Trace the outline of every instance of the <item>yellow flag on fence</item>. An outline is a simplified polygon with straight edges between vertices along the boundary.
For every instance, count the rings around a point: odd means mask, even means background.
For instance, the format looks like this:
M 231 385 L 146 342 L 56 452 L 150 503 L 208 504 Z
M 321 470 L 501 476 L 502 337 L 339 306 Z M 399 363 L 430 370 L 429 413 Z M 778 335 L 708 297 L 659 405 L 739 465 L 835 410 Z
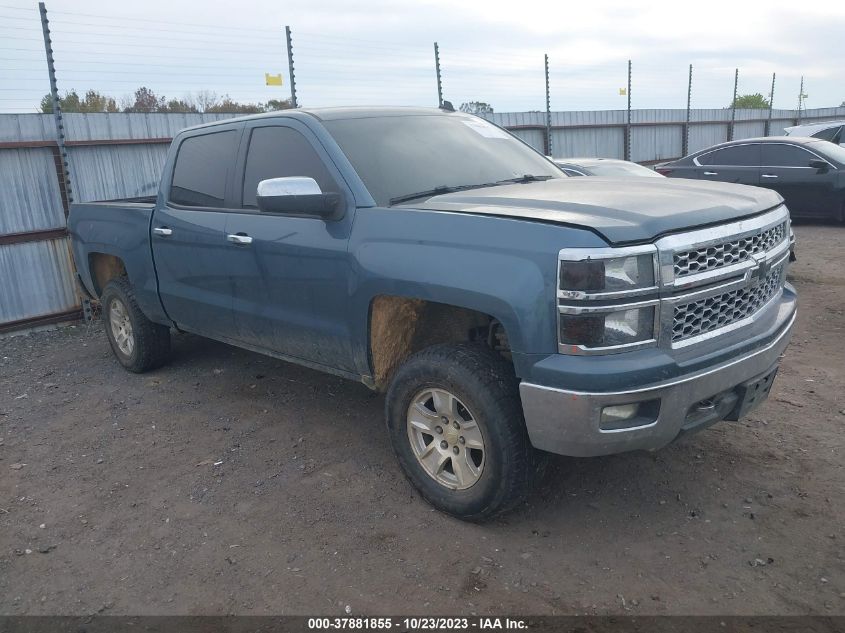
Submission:
M 272 75 L 268 73 L 265 73 L 265 81 L 267 86 L 282 86 L 283 84 L 282 75 L 280 74 Z
M 627 89 L 625 88 L 619 88 L 619 95 L 622 96 L 626 96 L 627 92 Z

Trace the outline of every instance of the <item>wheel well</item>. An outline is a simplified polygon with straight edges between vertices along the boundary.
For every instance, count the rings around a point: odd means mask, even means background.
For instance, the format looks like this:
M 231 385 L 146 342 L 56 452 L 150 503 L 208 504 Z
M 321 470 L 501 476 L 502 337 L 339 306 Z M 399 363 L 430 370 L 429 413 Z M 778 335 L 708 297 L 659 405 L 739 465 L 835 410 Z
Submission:
M 441 343 L 476 341 L 484 342 L 510 360 L 510 350 L 506 333 L 501 323 L 494 317 L 485 313 L 452 305 L 412 298 L 387 295 L 379 295 L 372 300 L 370 312 L 370 361 L 376 390 L 385 391 L 395 371 L 407 357 L 425 348 Z
M 89 256 L 89 268 L 96 296 L 101 296 L 103 289 L 109 281 L 115 278 L 126 276 L 126 271 L 125 266 L 122 260 L 116 256 L 102 253 L 91 253 Z

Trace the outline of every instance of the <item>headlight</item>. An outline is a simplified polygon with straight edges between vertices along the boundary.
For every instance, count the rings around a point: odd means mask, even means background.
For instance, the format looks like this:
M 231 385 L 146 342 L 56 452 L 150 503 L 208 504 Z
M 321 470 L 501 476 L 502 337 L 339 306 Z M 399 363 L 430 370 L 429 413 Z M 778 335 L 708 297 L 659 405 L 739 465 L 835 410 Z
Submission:
M 656 302 L 651 302 L 647 305 L 619 306 L 624 309 L 605 308 L 570 314 L 564 312 L 565 308 L 561 309 L 560 320 L 560 336 L 561 346 L 571 353 L 588 350 L 596 350 L 612 347 L 625 347 L 655 341 L 655 320 Z
M 559 297 L 569 299 L 577 299 L 588 298 L 592 295 L 641 294 L 655 289 L 656 280 L 655 271 L 655 258 L 652 252 L 619 257 L 577 259 L 564 259 L 560 262 L 559 283 Z

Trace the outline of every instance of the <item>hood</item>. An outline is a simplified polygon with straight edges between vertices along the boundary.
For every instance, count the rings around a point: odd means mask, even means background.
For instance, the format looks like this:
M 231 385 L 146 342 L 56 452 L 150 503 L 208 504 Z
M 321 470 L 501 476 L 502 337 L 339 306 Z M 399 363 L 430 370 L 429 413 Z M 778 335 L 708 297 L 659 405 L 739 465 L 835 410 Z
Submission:
M 726 222 L 772 209 L 783 201 L 775 191 L 743 185 L 680 179 L 622 179 L 578 177 L 483 188 L 435 196 L 422 203 L 413 203 L 406 206 L 424 209 L 522 218 L 584 227 L 596 231 L 613 244 L 651 241 L 661 235 L 700 226 Z

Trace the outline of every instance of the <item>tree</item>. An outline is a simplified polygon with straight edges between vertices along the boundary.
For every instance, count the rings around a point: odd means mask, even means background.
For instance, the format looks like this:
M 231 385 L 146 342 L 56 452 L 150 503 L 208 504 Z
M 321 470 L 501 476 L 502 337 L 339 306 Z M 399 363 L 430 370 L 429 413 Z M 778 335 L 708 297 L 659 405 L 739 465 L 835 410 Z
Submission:
M 75 90 L 67 91 L 64 96 L 59 98 L 60 108 L 65 112 L 118 112 L 120 111 L 114 98 L 103 95 L 93 90 L 88 90 L 85 94 L 84 98 L 80 98 L 78 94 Z M 53 113 L 53 103 L 51 95 L 47 94 L 42 99 L 40 103 L 41 112 L 46 113 Z
M 146 87 L 139 87 L 134 94 L 134 102 L 128 102 L 124 108 L 124 112 L 159 112 L 165 105 L 165 99 L 156 95 L 152 90 Z
M 473 114 L 492 114 L 494 111 L 492 106 L 488 102 L 474 101 L 461 103 L 459 110 L 462 112 Z
M 732 106 L 738 109 L 768 109 L 771 103 L 761 93 L 755 93 L 753 94 L 749 94 L 737 96 L 735 102 Z
M 264 106 L 266 111 L 275 111 L 289 109 L 293 108 L 290 99 L 279 100 L 277 99 L 270 99 Z

